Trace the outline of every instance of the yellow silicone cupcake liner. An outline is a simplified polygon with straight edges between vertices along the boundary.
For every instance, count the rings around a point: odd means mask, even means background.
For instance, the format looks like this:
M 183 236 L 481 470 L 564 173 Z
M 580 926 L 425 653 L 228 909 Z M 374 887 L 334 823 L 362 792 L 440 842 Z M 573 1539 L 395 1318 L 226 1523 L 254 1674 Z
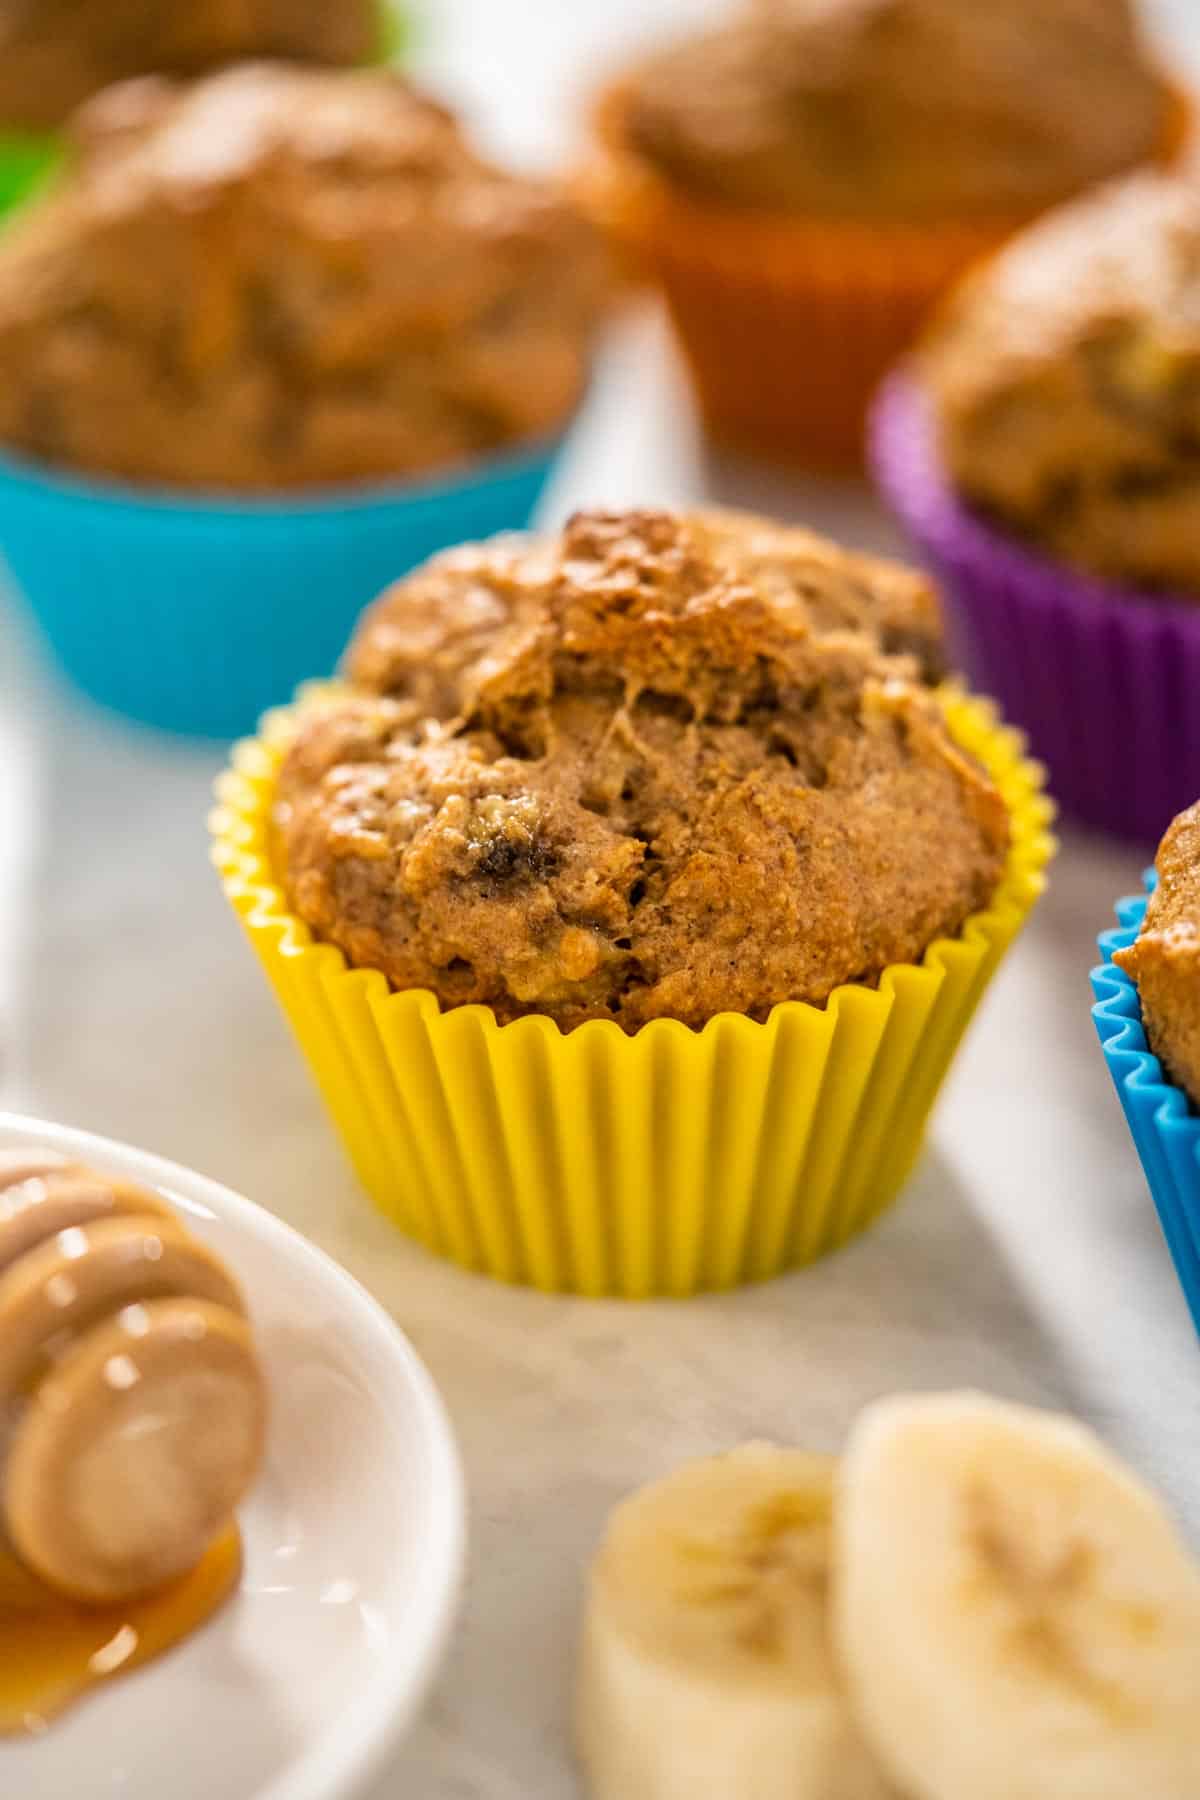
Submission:
M 835 470 L 861 466 L 868 403 L 885 374 L 914 340 L 932 307 L 971 264 L 993 252 L 1030 221 L 1028 214 L 913 227 L 744 211 L 696 200 L 664 178 L 629 143 L 625 129 L 626 91 L 618 83 L 597 109 L 596 150 L 577 182 L 580 201 L 606 233 L 628 273 L 656 282 L 662 289 L 709 428 L 718 439 L 767 456 Z M 1173 91 L 1157 160 L 1167 164 L 1180 158 L 1190 136 L 1192 109 L 1187 95 Z
M 500 1027 L 489 1009 L 471 1005 L 443 1011 L 430 991 L 393 991 L 379 972 L 353 969 L 293 914 L 271 866 L 270 816 L 279 762 L 296 726 L 297 708 L 267 716 L 259 739 L 241 744 L 220 783 L 212 824 L 216 867 L 302 1048 L 363 1185 L 381 1211 L 412 1238 L 466 1268 L 557 1293 L 681 1296 L 767 1278 L 828 1253 L 865 1228 L 895 1197 L 917 1157 L 930 1108 L 979 997 L 1038 896 L 1053 847 L 1040 767 L 1024 759 L 1023 739 L 998 723 L 992 704 L 948 687 L 942 697 L 951 731 L 990 770 L 1010 809 L 1014 835 L 1005 874 L 990 907 L 970 918 L 959 937 L 933 944 L 919 965 L 891 965 L 875 988 L 846 984 L 821 1008 L 794 1001 L 777 1006 L 764 1024 L 722 1013 L 698 1031 L 661 1019 L 628 1037 L 611 1021 L 588 1022 L 565 1036 L 554 1022 L 534 1015 Z

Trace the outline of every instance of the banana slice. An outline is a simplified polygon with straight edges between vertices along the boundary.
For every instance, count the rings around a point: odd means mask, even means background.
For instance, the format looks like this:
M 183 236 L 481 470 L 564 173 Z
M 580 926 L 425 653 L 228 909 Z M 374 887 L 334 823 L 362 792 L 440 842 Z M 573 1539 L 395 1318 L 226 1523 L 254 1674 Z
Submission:
M 1200 1573 L 1158 1502 L 1087 1430 L 1068 1420 L 965 1393 L 884 1401 L 865 1411 L 852 1434 L 839 1476 L 833 1601 L 835 1638 L 862 1728 L 894 1780 L 914 1800 L 1193 1800 L 1200 1794 Z
M 883 1800 L 888 1792 L 851 1723 L 828 1643 L 826 1600 L 834 1461 L 759 1443 L 685 1468 L 618 1507 L 591 1573 L 577 1699 L 578 1745 L 595 1800 L 848 1800 Z

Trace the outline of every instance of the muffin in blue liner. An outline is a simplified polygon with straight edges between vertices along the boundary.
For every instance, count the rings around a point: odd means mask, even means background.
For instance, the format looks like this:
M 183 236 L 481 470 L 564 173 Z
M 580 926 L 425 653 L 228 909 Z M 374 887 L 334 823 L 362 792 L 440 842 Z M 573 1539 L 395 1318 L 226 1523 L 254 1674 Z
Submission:
M 1111 961 L 1114 952 L 1130 945 L 1138 935 L 1148 902 L 1144 895 L 1122 899 L 1115 905 L 1119 926 L 1102 934 L 1098 942 L 1106 962 L 1091 973 L 1095 1001 L 1092 1014 L 1112 1079 L 1125 1114 L 1194 1323 L 1200 1332 L 1200 1118 L 1183 1089 L 1167 1080 L 1160 1061 L 1149 1049 L 1136 984 Z M 1145 877 L 1148 892 L 1154 888 L 1155 876 L 1151 869 Z
M 608 293 L 600 240 L 558 183 L 509 171 L 483 158 L 451 110 L 386 69 L 327 69 L 267 62 L 239 65 L 196 80 L 126 84 L 95 101 L 68 173 L 0 243 L 0 549 L 64 671 L 92 698 L 141 723 L 223 740 L 252 732 L 263 711 L 289 699 L 301 681 L 330 674 L 360 610 L 383 589 L 442 548 L 527 527 L 586 388 L 594 341 Z
M 562 439 L 494 456 L 439 478 L 268 500 L 209 498 L 146 490 L 69 475 L 7 455 L 0 456 L 0 543 L 9 568 L 64 673 L 93 700 L 139 722 L 188 735 L 227 739 L 251 732 L 264 709 L 288 699 L 302 680 L 331 672 L 360 610 L 385 586 L 445 546 L 527 526 L 555 463 Z

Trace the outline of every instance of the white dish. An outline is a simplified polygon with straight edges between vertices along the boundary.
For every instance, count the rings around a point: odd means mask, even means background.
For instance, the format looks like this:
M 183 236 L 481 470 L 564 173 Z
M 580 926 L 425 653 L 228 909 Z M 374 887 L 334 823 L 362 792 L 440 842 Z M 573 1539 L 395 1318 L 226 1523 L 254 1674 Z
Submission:
M 246 1561 L 239 1593 L 209 1624 L 159 1661 L 97 1688 L 40 1737 L 0 1741 L 0 1795 L 43 1800 L 329 1800 L 352 1793 L 371 1775 L 417 1711 L 445 1646 L 460 1590 L 465 1536 L 462 1479 L 450 1427 L 430 1379 L 403 1335 L 376 1303 L 329 1259 L 272 1215 L 197 1174 L 133 1149 L 79 1132 L 0 1114 L 0 1147 L 32 1142 L 157 1189 L 226 1260 L 245 1287 L 268 1380 L 272 1412 L 266 1470 L 240 1516 Z

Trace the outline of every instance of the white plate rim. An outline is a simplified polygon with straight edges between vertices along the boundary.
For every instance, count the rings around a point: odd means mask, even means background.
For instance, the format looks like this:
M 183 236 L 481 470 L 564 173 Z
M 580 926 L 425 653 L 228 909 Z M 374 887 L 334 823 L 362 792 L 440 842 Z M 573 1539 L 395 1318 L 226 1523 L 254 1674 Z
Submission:
M 0 1109 L 0 1139 L 20 1139 L 182 1195 L 260 1239 L 285 1245 L 291 1259 L 319 1266 L 368 1328 L 402 1365 L 425 1430 L 434 1477 L 447 1502 L 437 1515 L 435 1534 L 427 1549 L 420 1629 L 387 1660 L 363 1692 L 291 1771 L 243 1800 L 336 1800 L 360 1791 L 380 1767 L 422 1705 L 448 1646 L 464 1588 L 467 1543 L 466 1492 L 460 1456 L 446 1409 L 427 1370 L 398 1324 L 361 1284 L 325 1252 L 276 1215 L 219 1182 L 161 1156 L 94 1133 Z

